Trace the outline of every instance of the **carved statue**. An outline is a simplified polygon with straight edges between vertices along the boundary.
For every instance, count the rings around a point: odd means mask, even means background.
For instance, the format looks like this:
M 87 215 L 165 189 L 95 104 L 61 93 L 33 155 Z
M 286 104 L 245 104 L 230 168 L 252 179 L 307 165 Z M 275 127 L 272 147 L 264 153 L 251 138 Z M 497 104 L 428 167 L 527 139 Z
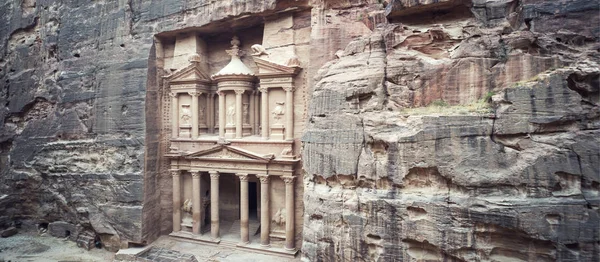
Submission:
M 244 103 L 243 106 L 243 122 L 246 124 L 250 123 L 249 122 L 249 105 L 248 103 Z
M 192 213 L 192 209 L 193 205 L 191 200 L 190 199 L 186 199 L 183 204 L 182 209 L 183 211 L 191 214 Z
M 291 67 L 300 66 L 300 62 L 298 56 L 294 55 L 292 57 L 287 60 L 286 65 Z
M 274 118 L 276 123 L 279 123 L 280 120 L 284 114 L 284 106 L 285 102 L 276 102 L 276 106 L 275 107 L 272 111 L 271 114 L 272 114 Z
M 235 125 L 235 116 L 236 112 L 235 104 L 231 104 L 227 109 L 227 124 L 230 125 Z
M 193 222 L 192 211 L 193 211 L 192 208 L 193 205 L 191 200 L 190 199 L 186 199 L 183 204 L 182 209 L 184 211 L 182 219 L 182 225 L 187 226 L 191 226 Z
M 266 51 L 266 50 L 263 46 L 259 44 L 254 44 L 256 45 L 252 45 L 251 48 L 253 52 L 251 55 L 254 56 L 269 55 Z
M 293 152 L 291 147 L 286 147 L 288 148 L 284 148 L 281 153 L 282 156 L 293 156 Z
M 205 111 L 203 107 L 199 107 L 198 110 L 199 115 L 198 117 L 200 123 L 201 121 L 201 124 L 204 120 L 205 115 Z
M 190 125 L 191 113 L 190 106 L 188 105 L 182 105 L 181 112 L 182 125 Z
M 282 208 L 277 211 L 272 220 L 275 223 L 280 226 L 281 226 L 285 225 L 286 221 L 286 212 L 285 208 Z

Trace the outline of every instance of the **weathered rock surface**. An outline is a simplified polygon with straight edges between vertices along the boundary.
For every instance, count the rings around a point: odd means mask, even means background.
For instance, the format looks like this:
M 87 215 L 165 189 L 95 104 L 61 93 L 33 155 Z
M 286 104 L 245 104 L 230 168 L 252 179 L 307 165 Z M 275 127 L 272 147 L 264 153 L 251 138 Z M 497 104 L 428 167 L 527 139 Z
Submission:
M 305 171 L 303 256 L 310 261 L 479 261 L 599 261 L 600 146 L 599 9 L 597 1 L 579 0 L 554 1 L 532 0 L 413 1 L 341 0 L 283 1 L 269 0 L 233 1 L 81 1 L 11 0 L 0 3 L 0 112 L 0 230 L 22 223 L 24 228 L 47 227 L 51 235 L 73 239 L 86 248 L 92 248 L 98 238 L 111 251 L 130 242 L 147 243 L 170 231 L 170 174 L 160 174 L 160 116 L 154 106 L 161 101 L 153 37 L 193 30 L 213 34 L 225 27 L 256 24 L 282 10 L 311 7 L 311 16 L 297 16 L 295 21 L 311 29 L 293 37 L 309 38 L 301 48 L 310 49 L 310 64 L 303 70 L 313 91 L 305 99 L 310 102 L 302 158 Z
M 229 1 L 79 1 L 12 0 L 0 2 L 0 133 L 0 229 L 19 221 L 28 229 L 51 224 L 50 233 L 63 237 L 69 230 L 71 239 L 78 239 L 75 233 L 89 232 L 92 240 L 98 235 L 106 248 L 113 250 L 129 242 L 140 243 L 149 242 L 163 234 L 160 224 L 171 219 L 170 214 L 162 214 L 158 168 L 159 162 L 159 115 L 153 105 L 160 99 L 157 91 L 153 35 L 188 28 L 201 28 L 207 32 L 223 26 L 231 27 L 231 18 L 246 14 L 257 14 L 235 22 L 242 24 L 262 21 L 263 17 L 291 6 L 274 0 Z M 74 232 L 58 224 L 76 226 Z M 299 1 L 295 6 L 302 6 L 306 1 Z
M 572 27 L 592 18 L 587 13 L 598 12 L 598 4 L 587 1 L 569 1 L 560 4 L 549 1 L 472 1 L 469 12 L 453 7 L 440 13 L 438 1 L 390 1 L 387 9 L 393 23 L 379 26 L 372 34 L 352 41 L 335 59 L 325 64 L 316 74 L 303 150 L 305 177 L 305 221 L 303 255 L 310 261 L 591 261 L 599 260 L 600 144 L 598 89 L 598 31 L 593 32 L 586 27 Z M 437 19 L 428 20 L 430 14 L 437 12 Z M 554 29 L 542 31 L 534 27 Z

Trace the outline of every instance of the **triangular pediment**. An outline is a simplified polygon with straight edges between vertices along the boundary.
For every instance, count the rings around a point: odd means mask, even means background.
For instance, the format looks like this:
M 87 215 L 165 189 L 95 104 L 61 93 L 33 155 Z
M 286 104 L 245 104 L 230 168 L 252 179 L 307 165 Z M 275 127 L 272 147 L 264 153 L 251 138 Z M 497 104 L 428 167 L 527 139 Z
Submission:
M 254 60 L 259 69 L 259 76 L 260 74 L 285 75 L 295 75 L 300 69 L 300 68 L 296 66 L 292 67 L 276 63 L 259 57 L 254 57 Z
M 273 156 L 266 156 L 262 155 L 236 147 L 225 145 L 217 145 L 217 146 L 204 150 L 184 155 L 184 157 L 206 159 L 212 159 L 235 160 L 251 160 L 263 162 L 267 162 L 271 160 Z
M 210 78 L 201 70 L 199 63 L 192 62 L 187 66 L 176 71 L 170 75 L 165 77 L 168 81 L 172 83 L 181 82 L 193 82 L 198 81 L 205 82 L 209 82 Z

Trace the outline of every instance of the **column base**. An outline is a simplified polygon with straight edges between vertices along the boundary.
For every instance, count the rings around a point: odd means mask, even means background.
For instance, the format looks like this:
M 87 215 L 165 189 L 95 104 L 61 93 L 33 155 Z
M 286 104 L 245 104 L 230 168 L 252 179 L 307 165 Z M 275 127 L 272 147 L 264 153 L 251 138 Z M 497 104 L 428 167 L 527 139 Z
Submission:
M 272 246 L 269 244 L 265 245 L 261 244 L 260 243 L 260 247 L 265 248 L 269 248 Z
M 245 242 L 241 242 L 238 244 L 236 245 L 239 246 L 243 246 L 251 244 L 251 242 L 249 241 Z
M 298 250 L 295 248 L 290 248 L 292 249 L 285 247 L 284 246 L 284 250 L 289 251 L 295 252 Z

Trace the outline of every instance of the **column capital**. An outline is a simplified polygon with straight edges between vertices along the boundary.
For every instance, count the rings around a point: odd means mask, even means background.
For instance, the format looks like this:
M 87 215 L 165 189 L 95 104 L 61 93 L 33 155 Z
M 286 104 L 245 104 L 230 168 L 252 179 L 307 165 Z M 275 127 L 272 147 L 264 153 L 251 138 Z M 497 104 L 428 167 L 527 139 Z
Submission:
M 257 174 L 256 177 L 260 179 L 261 184 L 268 184 L 269 182 L 269 175 L 267 174 Z
M 293 92 L 294 90 L 294 86 L 290 85 L 288 86 L 282 86 L 283 90 L 287 92 Z
M 201 92 L 191 91 L 193 92 L 189 92 L 187 93 L 193 97 L 197 97 L 201 95 L 203 93 Z
M 178 95 L 178 93 L 174 92 L 169 92 L 169 96 L 173 98 L 176 98 Z
M 241 182 L 242 181 L 247 182 L 248 180 L 248 174 L 244 173 L 237 173 L 236 176 L 238 176 Z
M 210 176 L 211 180 L 218 180 L 219 178 L 219 174 L 220 176 L 219 172 L 215 171 L 209 171 Z
M 281 178 L 284 180 L 285 184 L 293 184 L 294 182 L 295 177 L 293 176 L 282 176 Z
M 197 179 L 201 178 L 200 177 L 200 171 L 190 171 L 191 175 L 192 173 L 192 178 Z
M 224 97 L 226 95 L 224 91 L 218 91 L 215 93 L 219 96 Z
M 233 91 L 237 94 L 235 95 L 241 95 L 246 91 L 242 89 L 237 89 Z
M 181 171 L 179 170 L 170 170 L 170 172 L 173 177 L 178 176 L 180 176 Z
M 258 87 L 258 90 L 262 93 L 267 93 L 268 92 L 268 88 L 264 87 Z

